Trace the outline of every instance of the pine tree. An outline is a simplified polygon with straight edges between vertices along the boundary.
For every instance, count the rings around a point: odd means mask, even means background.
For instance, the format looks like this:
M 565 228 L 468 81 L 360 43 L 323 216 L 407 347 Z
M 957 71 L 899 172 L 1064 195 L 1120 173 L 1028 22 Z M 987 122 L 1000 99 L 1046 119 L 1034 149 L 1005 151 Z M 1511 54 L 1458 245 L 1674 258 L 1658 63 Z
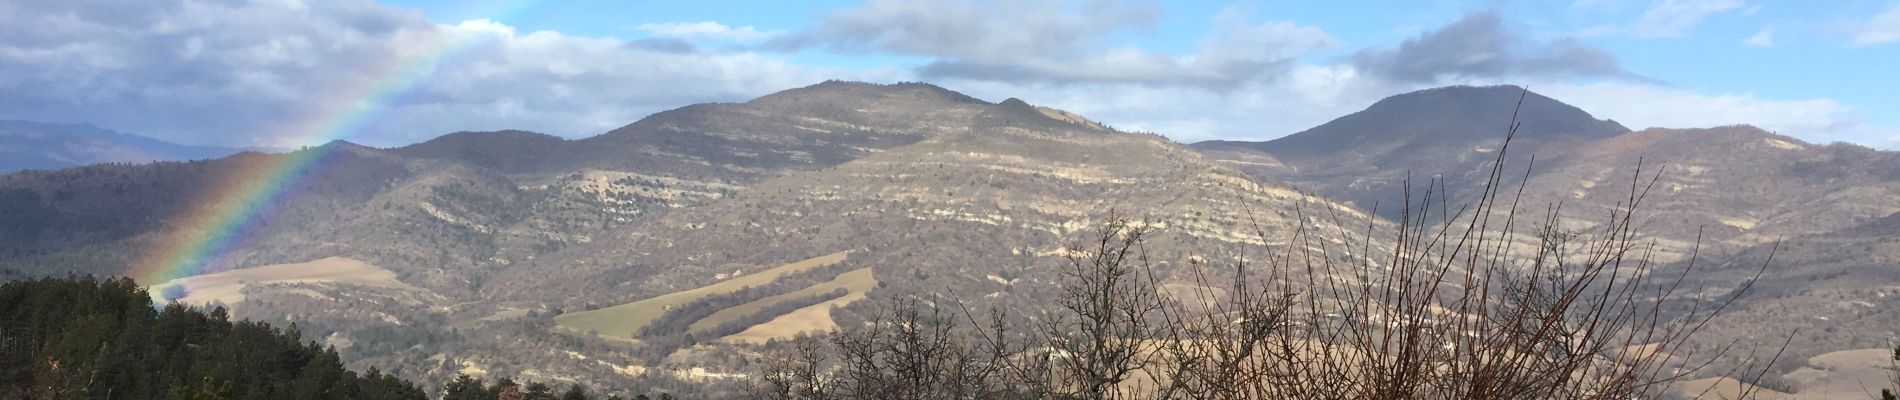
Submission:
M 484 388 L 482 380 L 464 374 L 459 376 L 444 387 L 444 394 L 441 400 L 493 400 L 496 396 Z
M 585 389 L 579 384 L 574 384 L 565 392 L 560 397 L 561 400 L 587 400 L 589 399 L 585 392 Z
M 556 396 L 548 385 L 538 382 L 534 382 L 525 386 L 524 395 L 524 400 L 556 400 Z

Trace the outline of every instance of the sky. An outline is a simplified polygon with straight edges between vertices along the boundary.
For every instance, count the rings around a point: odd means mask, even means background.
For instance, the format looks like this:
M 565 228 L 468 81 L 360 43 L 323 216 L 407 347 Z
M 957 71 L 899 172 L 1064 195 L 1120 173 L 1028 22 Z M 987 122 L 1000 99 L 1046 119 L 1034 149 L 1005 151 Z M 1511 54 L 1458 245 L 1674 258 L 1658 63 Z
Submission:
M 1273 139 L 1323 123 L 1393 94 L 1452 84 L 1517 84 L 1637 129 L 1751 124 L 1811 142 L 1848 142 L 1890 150 L 1900 146 L 1900 0 L 1779 1 L 1731 0 L 1246 1 L 1228 2 L 873 0 L 866 1 L 344 0 L 10 0 L 0 2 L 0 118 L 95 125 L 189 144 L 294 147 L 332 138 L 385 147 L 417 142 L 450 132 L 523 129 L 576 138 L 597 135 L 659 111 L 702 102 L 735 102 L 832 79 L 878 82 L 924 81 L 994 102 L 1010 97 L 1076 112 L 1124 130 L 1156 132 L 1179 141 Z

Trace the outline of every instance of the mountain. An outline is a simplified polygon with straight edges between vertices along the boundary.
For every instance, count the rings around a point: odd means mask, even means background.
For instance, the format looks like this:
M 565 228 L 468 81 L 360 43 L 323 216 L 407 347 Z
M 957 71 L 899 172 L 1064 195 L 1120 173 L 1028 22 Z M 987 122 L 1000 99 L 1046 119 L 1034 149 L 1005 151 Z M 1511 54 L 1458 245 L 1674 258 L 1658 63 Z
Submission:
M 122 133 L 87 124 L 55 124 L 15 120 L 0 120 L 0 173 L 31 169 L 47 170 L 103 163 L 143 163 L 165 160 L 191 160 L 217 158 L 237 153 L 240 149 L 205 146 L 187 146 L 146 137 Z
M 372 366 L 430 383 L 473 371 L 609 383 L 630 379 L 673 379 L 670 371 L 738 371 L 744 347 L 671 344 L 658 338 L 576 334 L 553 317 L 677 294 L 700 296 L 724 280 L 830 254 L 844 255 L 837 265 L 778 280 L 776 287 L 828 280 L 864 268 L 878 284 L 866 294 L 803 312 L 840 325 L 862 320 L 879 305 L 902 297 L 1024 293 L 1003 305 L 1030 309 L 1056 280 L 1068 246 L 1114 214 L 1141 219 L 1160 228 L 1149 249 L 1176 261 L 1218 249 L 1289 243 L 1292 224 L 1320 228 L 1306 235 L 1333 243 L 1361 243 L 1350 226 L 1375 223 L 1353 209 L 1276 185 L 1253 182 L 1244 174 L 1158 136 L 1118 132 L 1074 114 L 1013 99 L 992 103 L 924 83 L 882 85 L 832 81 L 736 103 L 700 104 L 664 111 L 598 136 L 572 140 L 523 131 L 454 133 L 407 147 L 380 149 L 339 142 L 286 154 L 247 153 L 215 160 L 104 165 L 0 175 L 0 262 L 24 275 L 117 274 L 174 238 L 198 234 L 184 216 L 232 179 L 293 157 L 311 160 L 295 195 L 264 207 L 270 218 L 242 228 L 243 238 L 199 278 L 150 284 L 181 288 L 178 296 L 233 303 L 234 316 L 294 321 L 362 367 Z M 759 326 L 793 311 L 782 304 L 745 317 Z M 1161 266 L 1174 287 L 1191 287 L 1181 263 Z M 1269 228 L 1266 238 L 1240 226 Z M 1310 211 L 1330 218 L 1299 218 Z
M 1246 244 L 1286 244 L 1298 206 L 1312 213 L 1342 212 L 1342 219 L 1317 222 L 1329 232 L 1367 222 L 1363 215 L 1339 205 L 1272 185 L 1249 182 L 1242 174 L 1159 137 L 1110 131 L 1095 125 L 1054 119 L 1018 99 L 988 106 L 962 129 L 943 133 L 908 146 L 897 147 L 825 169 L 791 172 L 748 188 L 731 199 L 669 213 L 512 270 L 496 279 L 529 284 L 491 286 L 486 295 L 492 298 L 527 298 L 530 291 L 556 287 L 559 292 L 604 294 L 564 298 L 563 308 L 586 308 L 647 297 L 715 282 L 720 271 L 778 264 L 848 250 L 852 262 L 870 266 L 882 277 L 901 277 L 882 283 L 894 293 L 940 293 L 944 287 L 983 291 L 1019 290 L 1035 294 L 1036 289 L 998 284 L 990 276 L 1008 276 L 1050 285 L 1065 247 L 1114 213 L 1149 218 L 1153 225 L 1166 226 L 1151 248 L 1160 260 L 1201 249 Z M 1251 219 L 1273 235 L 1257 238 L 1242 231 Z
M 405 147 L 382 149 L 339 142 L 283 154 L 245 153 L 209 160 L 100 165 L 0 175 L 0 265 L 17 275 L 118 274 L 172 240 L 202 235 L 187 218 L 204 197 L 255 171 L 290 160 L 309 160 L 292 196 L 256 207 L 268 218 L 242 227 L 227 253 L 197 276 L 152 284 L 164 298 L 227 303 L 236 317 L 297 323 L 310 338 L 334 347 L 355 368 L 373 367 L 421 382 L 441 382 L 457 375 L 513 376 L 605 386 L 710 387 L 744 375 L 766 341 L 861 324 L 884 306 L 906 299 L 1005 309 L 1018 318 L 1036 318 L 1053 301 L 1074 246 L 1111 218 L 1128 217 L 1155 231 L 1141 250 L 1154 261 L 1155 285 L 1169 291 L 1220 292 L 1210 260 L 1263 259 L 1268 251 L 1318 248 L 1329 261 L 1390 249 L 1389 221 L 1371 213 L 1371 204 L 1396 204 L 1404 176 L 1441 176 L 1457 202 L 1481 183 L 1521 96 L 1523 128 L 1511 146 L 1513 166 L 1536 153 L 1519 215 L 1537 217 L 1545 204 L 1563 204 L 1566 230 L 1581 230 L 1629 197 L 1637 167 L 1666 168 L 1645 200 L 1651 220 L 1640 228 L 1658 243 L 1660 261 L 1682 261 L 1700 234 L 1705 258 L 1725 265 L 1700 279 L 1712 294 L 1739 286 L 1731 267 L 1748 264 L 1772 237 L 1793 237 L 1812 242 L 1810 254 L 1760 286 L 1792 288 L 1832 262 L 1818 257 L 1839 246 L 1874 246 L 1895 212 L 1900 166 L 1894 154 L 1847 145 L 1814 145 L 1746 126 L 1633 132 L 1546 97 L 1511 87 L 1456 87 L 1404 94 L 1286 139 L 1259 143 L 1217 142 L 1185 146 L 1158 136 L 1123 132 L 1072 113 L 1011 98 L 993 103 L 924 83 L 877 84 L 831 81 L 735 103 L 696 104 L 665 111 L 590 138 L 567 139 L 525 131 L 459 132 Z M 1874 272 L 1885 259 L 1868 256 L 1875 263 L 1835 269 Z
M 1795 335 L 1770 377 L 1794 371 L 1811 357 L 1842 351 L 1885 348 L 1892 329 L 1894 303 L 1900 240 L 1900 153 L 1842 143 L 1815 144 L 1747 125 L 1689 129 L 1651 128 L 1633 132 L 1542 96 L 1509 87 L 1476 88 L 1454 87 L 1397 95 L 1362 111 L 1282 139 L 1263 142 L 1205 142 L 1194 145 L 1206 155 L 1240 167 L 1262 182 L 1286 182 L 1366 208 L 1380 203 L 1380 216 L 1393 217 L 1390 205 L 1401 201 L 1396 184 L 1410 173 L 1415 190 L 1422 190 L 1428 177 L 1442 178 L 1456 208 L 1479 181 L 1474 168 L 1493 158 L 1516 95 L 1525 95 L 1521 127 L 1509 150 L 1517 164 L 1535 155 L 1535 168 L 1512 170 L 1504 183 L 1527 219 L 1558 209 L 1565 231 L 1585 231 L 1628 204 L 1639 189 L 1638 227 L 1662 276 L 1676 276 L 1694 265 L 1676 300 L 1678 313 L 1704 312 L 1753 278 L 1753 288 L 1710 326 L 1693 347 L 1706 351 L 1734 342 L 1749 350 L 1723 357 L 1717 369 L 1745 365 L 1750 352 L 1774 351 L 1791 334 Z M 1765 264 L 1767 268 L 1757 280 L 1753 274 Z
M 1367 210 L 1378 204 L 1379 216 L 1396 217 L 1403 182 L 1409 175 L 1415 194 L 1424 192 L 1431 179 L 1439 179 L 1454 202 L 1479 189 L 1490 161 L 1495 159 L 1513 108 L 1521 125 L 1509 148 L 1513 165 L 1525 165 L 1534 156 L 1534 168 L 1510 171 L 1509 186 L 1526 177 L 1521 203 L 1540 212 L 1547 206 L 1562 205 L 1565 217 L 1578 224 L 1628 203 L 1632 186 L 1647 186 L 1652 178 L 1657 180 L 1646 201 L 1645 214 L 1655 218 L 1644 230 L 1661 240 L 1664 260 L 1686 255 L 1699 238 L 1727 253 L 1784 237 L 1822 233 L 1900 211 L 1900 204 L 1887 200 L 1900 195 L 1900 154 L 1846 144 L 1818 145 L 1744 125 L 1698 129 L 1648 129 L 1633 132 L 1559 101 L 1511 86 L 1438 88 L 1396 95 L 1363 110 L 1284 138 L 1262 142 L 1212 141 L 1193 145 L 1205 154 L 1241 168 L 1262 181 L 1287 183 Z
M 1598 119 L 1583 110 L 1516 86 L 1452 86 L 1399 94 L 1379 101 L 1361 111 L 1349 114 L 1310 129 L 1266 142 L 1212 141 L 1196 143 L 1193 147 L 1270 180 L 1284 182 L 1368 209 L 1379 203 L 1381 215 L 1396 215 L 1408 176 L 1421 191 L 1430 179 L 1442 178 L 1453 195 L 1473 192 L 1484 179 L 1509 126 L 1514 108 L 1522 125 L 1510 146 L 1513 154 L 1532 154 L 1547 146 L 1561 146 L 1605 138 L 1630 132 L 1616 121 Z M 1512 164 L 1523 165 L 1522 159 L 1513 157 Z

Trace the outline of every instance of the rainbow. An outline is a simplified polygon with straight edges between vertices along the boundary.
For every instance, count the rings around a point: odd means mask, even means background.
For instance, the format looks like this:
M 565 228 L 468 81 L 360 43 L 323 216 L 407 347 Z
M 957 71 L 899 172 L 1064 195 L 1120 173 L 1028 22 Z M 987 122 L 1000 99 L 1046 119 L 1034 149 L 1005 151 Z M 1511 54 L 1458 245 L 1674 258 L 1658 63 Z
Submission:
M 189 210 L 172 219 L 171 229 L 133 260 L 126 275 L 147 286 L 208 272 L 233 250 L 239 249 L 261 224 L 275 214 L 276 207 L 296 197 L 302 187 L 320 177 L 331 165 L 337 146 L 322 146 L 278 155 L 230 158 L 235 168 L 200 192 Z M 333 91 L 299 122 L 277 135 L 291 143 L 325 143 L 348 138 L 392 107 L 405 94 L 434 74 L 443 63 L 479 43 L 479 34 L 452 32 L 445 26 L 434 41 L 393 58 L 356 83 Z M 502 8 L 516 12 L 527 9 L 524 1 Z M 462 23 L 494 25 L 491 21 L 482 20 Z

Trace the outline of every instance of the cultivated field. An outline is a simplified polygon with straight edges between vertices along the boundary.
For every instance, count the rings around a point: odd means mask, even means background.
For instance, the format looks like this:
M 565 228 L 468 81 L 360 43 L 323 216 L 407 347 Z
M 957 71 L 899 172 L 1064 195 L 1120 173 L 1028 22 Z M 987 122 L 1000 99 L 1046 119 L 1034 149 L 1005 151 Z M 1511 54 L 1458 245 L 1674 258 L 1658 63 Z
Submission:
M 770 340 L 791 338 L 801 333 L 822 333 L 835 331 L 838 327 L 831 315 L 831 308 L 846 305 L 865 298 L 870 289 L 876 287 L 878 283 L 868 267 L 843 274 L 831 283 L 843 281 L 850 293 L 842 297 L 799 309 L 721 339 L 725 342 L 732 343 L 762 344 Z
M 1752 386 L 1729 377 L 1703 379 L 1680 382 L 1670 387 L 1668 391 L 1685 398 L 1699 396 L 1704 399 L 1735 399 L 1746 389 L 1755 389 L 1757 398 L 1805 400 L 1840 399 L 1877 399 L 1882 389 L 1890 387 L 1891 350 L 1875 348 L 1827 353 L 1808 359 L 1803 367 L 1783 375 L 1781 381 L 1794 386 L 1794 393 L 1784 393 Z
M 353 259 L 338 257 L 331 257 L 303 263 L 283 264 L 241 269 L 176 279 L 153 285 L 149 289 L 156 303 L 165 302 L 164 293 L 172 287 L 183 287 L 185 295 L 177 300 L 182 303 L 196 305 L 214 304 L 234 305 L 245 300 L 245 289 L 263 286 L 295 285 L 348 284 L 422 291 L 398 280 L 394 273 L 384 268 Z
M 686 304 L 706 296 L 734 292 L 749 286 L 764 285 L 788 274 L 837 263 L 846 259 L 848 253 L 841 252 L 782 265 L 767 270 L 735 277 L 710 285 L 688 290 L 670 293 L 638 301 L 590 311 L 562 314 L 554 318 L 558 326 L 572 331 L 584 333 L 592 332 L 606 338 L 630 338 L 642 328 L 665 313 L 670 307 Z
M 840 289 L 847 290 L 846 296 L 861 295 L 876 286 L 878 282 L 874 277 L 870 268 L 863 268 L 840 274 L 830 281 L 811 286 L 800 290 L 775 296 L 768 297 L 737 306 L 721 310 L 694 323 L 689 327 L 689 331 L 698 332 L 712 329 L 722 324 L 755 314 L 766 308 L 784 301 L 827 293 Z

